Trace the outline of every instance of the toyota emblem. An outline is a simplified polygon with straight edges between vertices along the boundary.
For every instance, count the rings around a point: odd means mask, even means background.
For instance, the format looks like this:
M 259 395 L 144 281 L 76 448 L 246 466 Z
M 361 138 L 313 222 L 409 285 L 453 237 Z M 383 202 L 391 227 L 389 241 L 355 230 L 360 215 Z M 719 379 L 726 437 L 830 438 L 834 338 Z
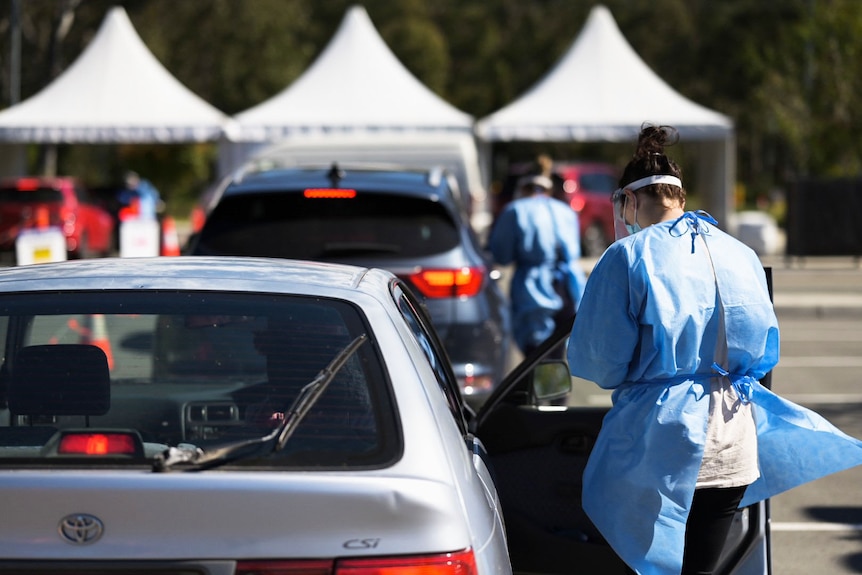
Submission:
M 58 528 L 60 536 L 66 541 L 72 544 L 81 545 L 85 545 L 93 543 L 101 537 L 104 531 L 104 525 L 97 517 L 87 514 L 72 514 L 64 517 L 60 522 Z

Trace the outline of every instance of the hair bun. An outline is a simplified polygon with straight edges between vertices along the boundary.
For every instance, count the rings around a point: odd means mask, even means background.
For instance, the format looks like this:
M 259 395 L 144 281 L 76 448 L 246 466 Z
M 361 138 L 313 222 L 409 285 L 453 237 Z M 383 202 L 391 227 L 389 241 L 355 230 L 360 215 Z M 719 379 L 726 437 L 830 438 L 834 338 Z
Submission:
M 639 134 L 635 157 L 640 158 L 648 157 L 651 155 L 663 155 L 665 147 L 677 143 L 679 139 L 679 135 L 677 130 L 671 126 L 657 126 L 649 124 L 643 124 Z

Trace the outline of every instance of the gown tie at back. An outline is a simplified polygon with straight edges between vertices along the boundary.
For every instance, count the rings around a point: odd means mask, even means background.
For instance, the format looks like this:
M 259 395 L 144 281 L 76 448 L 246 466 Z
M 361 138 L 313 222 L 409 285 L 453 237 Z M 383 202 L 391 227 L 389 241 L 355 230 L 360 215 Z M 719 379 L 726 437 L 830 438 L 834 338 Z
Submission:
M 691 234 L 692 242 L 691 253 L 695 253 L 695 237 L 699 234 L 709 235 L 709 229 L 707 222 L 713 225 L 717 225 L 717 221 L 709 214 L 702 210 L 695 212 L 686 212 L 681 216 L 675 220 L 673 224 L 670 228 L 669 233 L 677 238 L 686 232 L 676 230 L 677 226 L 682 222 Z

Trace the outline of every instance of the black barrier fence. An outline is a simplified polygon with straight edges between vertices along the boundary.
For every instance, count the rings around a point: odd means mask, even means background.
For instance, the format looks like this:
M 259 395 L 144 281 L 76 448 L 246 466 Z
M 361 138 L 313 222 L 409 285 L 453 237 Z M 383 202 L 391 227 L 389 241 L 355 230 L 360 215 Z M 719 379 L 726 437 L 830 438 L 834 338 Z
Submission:
M 804 179 L 798 181 L 789 189 L 786 228 L 787 238 L 786 255 L 791 256 L 849 256 L 862 257 L 862 178 L 846 178 L 844 179 Z

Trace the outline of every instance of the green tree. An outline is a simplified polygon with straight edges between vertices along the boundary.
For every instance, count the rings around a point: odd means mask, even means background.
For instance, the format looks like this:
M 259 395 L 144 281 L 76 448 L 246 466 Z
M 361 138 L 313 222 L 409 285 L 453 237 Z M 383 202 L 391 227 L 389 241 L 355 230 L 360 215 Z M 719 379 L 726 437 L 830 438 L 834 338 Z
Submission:
M 625 37 L 644 61 L 674 89 L 690 99 L 729 116 L 735 123 L 738 146 L 738 177 L 753 198 L 776 187 L 786 186 L 801 175 L 824 176 L 858 175 L 862 168 L 862 85 L 858 71 L 862 46 L 862 3 L 857 0 L 655 0 L 648 2 L 605 0 Z M 21 35 L 22 39 L 21 100 L 34 95 L 74 61 L 93 37 L 111 6 L 122 5 L 145 44 L 181 83 L 230 116 L 267 100 L 297 80 L 329 42 L 354 0 L 185 0 L 22 0 Z M 490 0 L 478 3 L 449 0 L 368 0 L 363 3 L 379 33 L 398 59 L 422 82 L 447 102 L 479 119 L 512 102 L 542 78 L 569 48 L 586 21 L 595 0 Z M 59 170 L 101 180 L 115 178 L 125 167 L 136 169 L 186 203 L 213 180 L 215 146 L 76 146 L 60 146 Z M 534 145 L 513 144 L 503 151 L 530 159 L 539 150 L 556 155 L 588 155 L 617 161 L 620 152 L 607 145 L 543 143 Z M 0 50 L 0 105 L 10 99 L 9 52 Z M 0 11 L 0 31 L 8 38 L 10 11 Z

